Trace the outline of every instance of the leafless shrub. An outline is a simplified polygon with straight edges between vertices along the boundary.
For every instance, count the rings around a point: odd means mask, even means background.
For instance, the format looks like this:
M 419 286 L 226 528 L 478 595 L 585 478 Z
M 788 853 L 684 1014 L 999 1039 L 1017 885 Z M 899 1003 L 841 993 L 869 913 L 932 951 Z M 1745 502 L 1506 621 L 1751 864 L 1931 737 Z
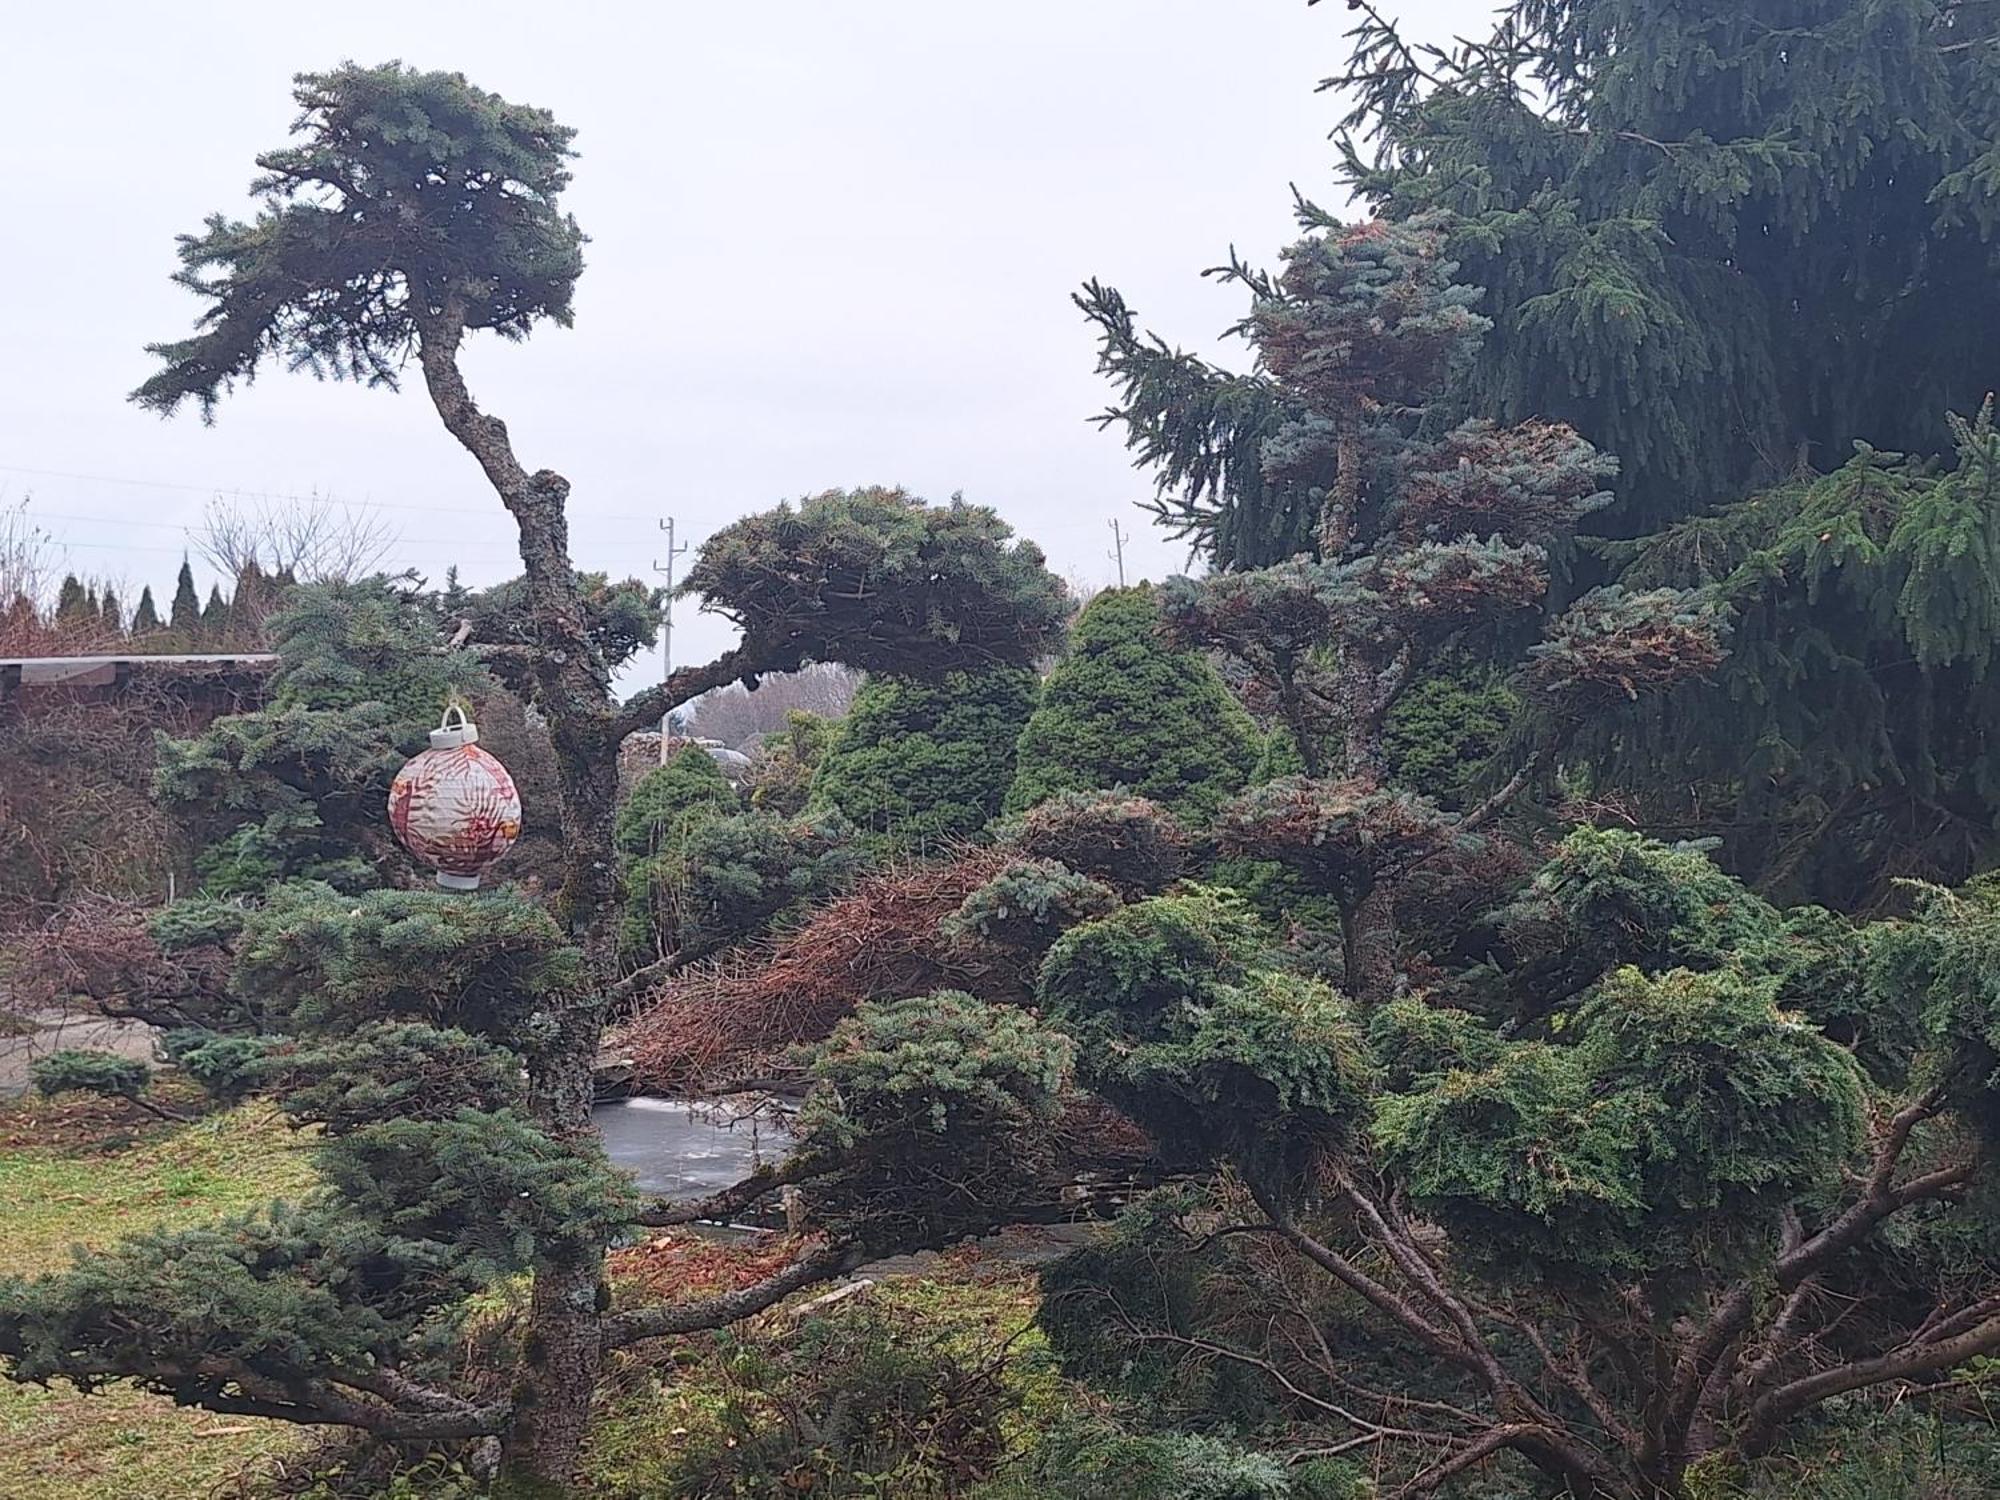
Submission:
M 226 577 L 240 577 L 246 573 L 310 582 L 351 580 L 375 571 L 400 539 L 397 530 L 377 512 L 311 497 L 300 500 L 259 500 L 253 503 L 218 495 L 209 502 L 202 526 L 189 537 L 194 549 Z

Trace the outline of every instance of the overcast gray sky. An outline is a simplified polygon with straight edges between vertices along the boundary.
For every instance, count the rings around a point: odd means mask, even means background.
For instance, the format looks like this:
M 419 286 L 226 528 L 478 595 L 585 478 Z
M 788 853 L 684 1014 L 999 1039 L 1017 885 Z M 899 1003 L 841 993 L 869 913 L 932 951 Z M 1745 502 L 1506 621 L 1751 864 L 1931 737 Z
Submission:
M 0 500 L 29 502 L 79 571 L 168 589 L 190 525 L 215 493 L 317 495 L 378 507 L 401 534 L 390 563 L 487 583 L 517 570 L 509 523 L 417 390 L 394 395 L 268 372 L 205 429 L 190 415 L 165 424 L 122 401 L 150 369 L 141 344 L 182 334 L 198 305 L 168 282 L 174 238 L 214 210 L 243 215 L 254 154 L 282 142 L 293 115 L 289 75 L 349 58 L 458 70 L 507 97 L 547 107 L 580 132 L 570 206 L 592 238 L 573 330 L 474 346 L 466 361 L 477 395 L 508 421 L 524 460 L 571 477 L 574 550 L 580 566 L 644 574 L 658 553 L 655 518 L 671 513 L 692 542 L 743 513 L 816 490 L 877 482 L 991 504 L 1048 551 L 1056 571 L 1106 582 L 1112 516 L 1137 533 L 1126 554 L 1132 577 L 1178 572 L 1185 558 L 1133 505 L 1148 489 L 1115 438 L 1085 423 L 1108 397 L 1070 291 L 1093 274 L 1121 287 L 1149 325 L 1198 347 L 1240 312 L 1241 296 L 1198 279 L 1232 244 L 1261 259 L 1290 237 L 1288 182 L 1330 201 L 1334 101 L 1312 90 L 1345 56 L 1346 6 L 1297 0 L 674 0 L 645 4 L 340 0 L 324 5 L 4 2 L 0 59 L 0 170 L 11 218 L 0 245 Z M 1386 0 L 1418 37 L 1479 26 L 1488 0 Z M 727 643 L 726 628 L 681 606 L 676 656 L 707 656 Z

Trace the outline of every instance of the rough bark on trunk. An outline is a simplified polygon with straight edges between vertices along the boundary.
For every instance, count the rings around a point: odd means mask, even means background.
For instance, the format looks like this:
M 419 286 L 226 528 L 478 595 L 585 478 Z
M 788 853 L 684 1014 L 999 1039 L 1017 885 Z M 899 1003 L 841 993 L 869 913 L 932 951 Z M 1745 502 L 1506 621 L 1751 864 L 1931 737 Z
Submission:
M 613 841 L 618 729 L 606 667 L 588 634 L 584 605 L 568 550 L 565 506 L 569 483 L 553 471 L 526 472 L 512 450 L 505 423 L 478 410 L 457 366 L 463 315 L 450 303 L 423 323 L 419 356 L 429 393 L 447 429 L 472 453 L 517 524 L 536 651 L 531 665 L 535 704 L 549 722 L 557 763 L 564 846 L 563 884 L 556 900 L 558 918 L 584 953 L 588 978 L 583 991 L 554 1001 L 552 1033 L 529 1058 L 531 1096 L 537 1116 L 558 1139 L 589 1132 L 594 1066 L 602 1033 L 604 995 L 616 977 L 613 925 L 617 881 Z M 602 1359 L 603 1247 L 592 1239 L 548 1246 L 535 1265 L 526 1354 L 504 1460 L 508 1468 L 541 1485 L 562 1487 L 574 1479 Z

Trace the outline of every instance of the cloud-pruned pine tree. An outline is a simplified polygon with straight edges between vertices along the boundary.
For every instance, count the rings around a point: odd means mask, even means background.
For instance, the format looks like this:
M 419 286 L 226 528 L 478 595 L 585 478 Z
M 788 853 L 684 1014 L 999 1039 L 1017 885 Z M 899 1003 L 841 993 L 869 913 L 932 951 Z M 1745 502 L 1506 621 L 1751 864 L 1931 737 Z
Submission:
M 1219 824 L 1226 853 L 1285 863 L 1339 908 L 1349 990 L 1378 999 L 1394 983 L 1398 956 L 1390 885 L 1425 861 L 1457 849 L 1526 787 L 1544 756 L 1587 723 L 1640 697 L 1707 674 L 1721 658 L 1722 620 L 1692 591 L 1599 589 L 1542 624 L 1551 586 L 1551 549 L 1566 545 L 1582 518 L 1607 504 L 1616 463 L 1566 427 L 1549 422 L 1444 424 L 1437 416 L 1474 358 L 1489 324 L 1471 309 L 1479 294 L 1458 281 L 1441 222 L 1339 224 L 1302 208 L 1306 236 L 1285 251 L 1281 273 L 1231 268 L 1252 299 L 1242 326 L 1282 414 L 1262 438 L 1262 475 L 1313 499 L 1318 511 L 1309 551 L 1275 564 L 1169 581 L 1163 611 L 1177 645 L 1219 652 L 1241 664 L 1256 704 L 1281 726 L 1303 774 L 1274 777 L 1227 807 Z M 1393 779 L 1392 750 L 1409 766 L 1408 723 L 1392 717 L 1414 687 L 1462 673 L 1468 648 L 1514 669 L 1525 712 L 1489 795 L 1453 814 Z M 1100 365 L 1116 379 L 1134 430 L 1177 419 L 1150 383 L 1135 378 L 1110 332 Z M 1086 299 L 1102 310 L 1111 295 L 1095 288 Z
M 2000 911 L 1989 883 L 1924 893 L 1912 918 L 1857 927 L 1825 912 L 1777 910 L 1713 867 L 1699 851 L 1586 828 L 1565 838 L 1505 922 L 1508 966 L 1539 1012 L 1487 1013 L 1471 987 L 1358 1001 L 1306 976 L 1228 895 L 1188 886 L 1069 929 L 1040 967 L 1040 1006 L 1076 1041 L 1078 1079 L 1115 1100 L 1186 1173 L 1231 1169 L 1229 1185 L 1203 1195 L 1168 1189 L 1133 1211 L 1119 1232 L 1044 1271 L 1043 1322 L 1067 1366 L 1130 1397 L 1205 1394 L 1205 1418 L 1273 1403 L 1324 1441 L 1369 1445 L 1384 1490 L 1427 1494 L 1446 1478 L 1483 1474 L 1502 1487 L 1622 1500 L 1698 1495 L 1715 1482 L 1754 1492 L 1762 1460 L 1866 1392 L 1896 1403 L 2000 1352 L 1990 1165 L 2000 1040 L 1988 974 L 2000 947 Z

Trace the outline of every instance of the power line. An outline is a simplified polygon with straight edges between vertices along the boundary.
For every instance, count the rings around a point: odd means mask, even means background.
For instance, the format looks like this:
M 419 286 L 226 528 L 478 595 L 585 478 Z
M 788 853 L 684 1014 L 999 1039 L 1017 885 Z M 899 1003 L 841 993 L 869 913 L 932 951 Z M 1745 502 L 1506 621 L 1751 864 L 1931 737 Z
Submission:
M 503 513 L 496 507 L 465 507 L 379 500 L 346 501 L 327 495 L 251 490 L 233 486 L 138 479 L 0 463 L 0 472 L 94 483 L 203 494 L 240 499 L 253 499 L 356 510 L 383 509 L 416 511 L 431 514 L 455 514 L 498 519 Z M 581 511 L 570 519 L 640 522 L 653 517 Z
M 162 529 L 190 533 L 201 529 L 202 523 L 147 522 L 116 517 L 88 515 L 40 510 L 36 508 L 24 510 L 22 514 L 30 521 L 58 520 L 150 529 Z M 395 545 L 459 548 L 460 542 L 456 539 L 409 538 L 397 535 Z M 68 545 L 87 546 L 114 546 L 127 544 L 77 542 Z M 137 544 L 132 544 L 136 550 L 161 550 L 141 547 Z M 514 555 L 514 548 L 500 549 L 510 555 Z M 51 540 L 62 542 L 60 538 L 51 533 Z

